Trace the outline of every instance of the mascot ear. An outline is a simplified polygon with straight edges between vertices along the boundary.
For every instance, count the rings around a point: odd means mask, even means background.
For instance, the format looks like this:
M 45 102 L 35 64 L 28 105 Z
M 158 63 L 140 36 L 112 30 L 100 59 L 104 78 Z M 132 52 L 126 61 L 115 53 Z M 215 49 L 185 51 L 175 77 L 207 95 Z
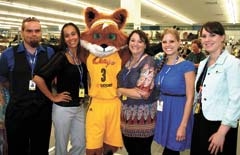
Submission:
M 121 8 L 117 10 L 113 13 L 112 17 L 113 15 L 114 21 L 118 24 L 118 28 L 121 29 L 123 28 L 126 22 L 127 16 L 127 11 L 124 9 Z
M 85 23 L 86 23 L 88 28 L 90 28 L 92 24 L 93 24 L 96 19 L 98 19 L 99 13 L 97 10 L 91 7 L 87 7 L 85 10 L 84 14 L 85 16 Z
M 93 24 L 98 20 L 103 19 L 107 19 L 111 20 L 117 24 L 118 25 L 118 29 L 122 29 L 124 26 L 126 22 L 127 17 L 128 13 L 127 15 L 127 10 L 122 8 L 116 10 L 111 16 L 111 19 L 109 15 L 106 15 L 102 13 L 100 13 L 95 9 L 91 7 L 87 7 L 85 10 L 84 14 L 85 18 L 85 23 L 86 23 L 88 28 L 90 29 Z

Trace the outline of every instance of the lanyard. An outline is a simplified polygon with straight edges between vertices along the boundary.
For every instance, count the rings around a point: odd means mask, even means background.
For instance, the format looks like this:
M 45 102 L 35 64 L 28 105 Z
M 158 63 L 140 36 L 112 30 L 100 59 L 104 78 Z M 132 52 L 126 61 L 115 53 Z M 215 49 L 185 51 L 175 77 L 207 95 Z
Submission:
M 196 87 L 196 91 L 198 92 L 197 97 L 197 101 L 201 106 L 202 91 L 202 86 L 204 82 L 207 72 L 208 68 L 208 61 L 207 61 L 201 74 L 197 82 Z
M 174 65 L 170 66 L 165 73 L 165 75 L 164 73 L 162 77 L 160 76 L 162 71 L 162 69 L 160 72 L 158 78 L 158 80 L 157 83 L 159 87 L 160 85 L 163 81 L 165 77 L 169 72 L 171 70 L 172 66 L 176 65 L 177 62 L 179 58 L 179 56 L 177 56 L 175 61 Z
M 78 69 L 80 77 L 80 87 L 84 88 L 82 87 L 84 87 L 82 80 L 83 74 L 83 69 L 81 63 L 79 64 L 77 59 L 73 56 L 72 52 L 68 49 L 68 52 L 72 59 L 73 59 L 74 63 Z
M 132 67 L 139 63 L 142 58 L 143 57 L 145 53 L 143 52 L 139 58 L 136 62 L 135 64 L 134 64 L 130 67 L 132 60 L 132 58 L 130 59 L 128 67 L 125 68 L 128 68 L 128 70 L 123 76 L 123 80 L 125 80 L 131 71 Z
M 35 68 L 37 53 L 37 49 L 34 54 L 35 55 L 33 55 L 28 52 L 26 52 L 28 62 L 29 62 L 31 69 L 31 76 L 33 77 L 34 68 Z

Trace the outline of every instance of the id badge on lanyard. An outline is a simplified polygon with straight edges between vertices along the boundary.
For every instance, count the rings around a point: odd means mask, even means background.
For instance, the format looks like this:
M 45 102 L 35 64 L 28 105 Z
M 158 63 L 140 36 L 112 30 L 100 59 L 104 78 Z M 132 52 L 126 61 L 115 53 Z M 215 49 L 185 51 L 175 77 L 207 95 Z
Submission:
M 123 95 L 122 96 L 122 100 L 127 100 L 127 96 Z
M 85 97 L 85 91 L 84 86 L 82 82 L 83 70 L 80 64 L 80 68 L 79 65 L 80 63 L 77 62 L 79 61 L 75 59 L 71 51 L 69 49 L 68 53 L 69 51 L 69 55 L 73 58 L 72 59 L 74 62 L 79 72 L 80 80 L 80 86 L 78 94 L 78 97 L 83 98 Z
M 79 88 L 79 96 L 80 98 L 84 98 L 85 96 L 85 89 L 83 88 Z
M 163 101 L 161 100 L 157 100 L 157 111 L 163 111 Z
M 36 84 L 33 80 L 29 80 L 29 90 L 34 91 L 36 90 Z
M 27 51 L 27 55 L 29 58 L 29 62 L 31 69 L 31 77 L 33 77 L 33 73 L 35 66 L 37 55 L 37 50 L 36 50 L 34 55 L 32 59 L 31 56 Z M 31 91 L 35 91 L 36 89 L 36 84 L 33 80 L 29 80 L 29 90 Z

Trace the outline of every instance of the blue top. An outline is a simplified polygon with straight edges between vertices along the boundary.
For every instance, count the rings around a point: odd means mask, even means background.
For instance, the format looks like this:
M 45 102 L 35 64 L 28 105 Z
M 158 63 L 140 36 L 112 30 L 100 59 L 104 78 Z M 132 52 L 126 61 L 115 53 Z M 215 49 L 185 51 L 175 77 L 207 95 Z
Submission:
M 11 48 L 7 48 L 1 55 L 0 60 L 0 82 L 3 82 L 7 80 L 7 76 L 10 71 L 13 71 L 14 63 L 14 56 L 13 47 L 9 47 Z M 37 53 L 42 52 L 48 52 L 48 56 L 49 58 L 54 54 L 54 50 L 48 46 L 47 49 L 40 45 L 41 46 L 37 47 Z M 20 43 L 17 49 L 17 52 L 25 52 L 27 57 L 28 61 L 31 61 L 32 57 L 34 57 L 34 55 L 31 55 L 27 54 L 27 52 L 24 46 L 23 42 L 21 43 Z M 37 57 L 36 58 L 37 60 Z
M 226 49 L 219 57 L 216 62 L 216 63 L 208 67 L 207 73 L 203 84 L 202 91 L 202 108 L 203 114 L 206 119 L 213 121 L 222 121 L 222 124 L 233 127 L 237 127 L 238 120 L 240 117 L 240 60 L 229 54 L 229 53 Z M 209 57 L 200 62 L 197 75 L 195 85 L 198 80 L 203 70 L 203 69 L 209 58 Z M 197 93 L 195 93 L 195 100 L 197 96 Z
M 182 151 L 190 148 L 193 122 L 193 115 L 190 116 L 186 129 L 186 139 L 183 141 L 176 141 L 176 134 L 182 120 L 183 115 L 186 102 L 186 87 L 185 78 L 184 74 L 191 71 L 195 70 L 193 62 L 187 61 L 183 61 L 175 65 L 167 65 L 165 64 L 161 70 L 157 75 L 155 79 L 155 84 L 160 91 L 160 97 L 163 102 L 162 110 L 157 111 L 157 120 L 155 129 L 155 133 L 154 140 L 160 144 L 164 147 L 168 147 L 170 149 L 178 151 Z

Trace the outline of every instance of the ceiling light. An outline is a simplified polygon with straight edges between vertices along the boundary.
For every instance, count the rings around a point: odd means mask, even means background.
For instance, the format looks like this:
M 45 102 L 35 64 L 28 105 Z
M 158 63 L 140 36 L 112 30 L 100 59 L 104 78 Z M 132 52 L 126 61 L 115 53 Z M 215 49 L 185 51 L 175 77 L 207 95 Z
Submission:
M 95 8 L 100 11 L 104 13 L 107 13 L 108 14 L 113 12 L 113 10 L 112 10 L 98 6 L 99 5 L 95 5 L 88 3 L 82 2 L 78 0 L 52 0 L 54 1 L 67 4 L 67 5 L 71 5 L 77 7 L 75 6 L 85 9 L 87 6 Z
M 21 4 L 21 3 L 5 2 L 1 1 L 0 4 L 0 5 L 5 6 L 16 8 L 27 10 L 31 10 L 32 11 L 46 13 L 55 15 L 59 15 L 63 16 L 68 17 L 79 19 L 83 19 L 84 17 L 82 15 L 69 13 L 59 11 L 48 9 L 43 8 L 39 7 L 37 7 L 29 5 Z
M 6 25 L 18 26 L 22 26 L 20 25 L 22 24 L 13 22 L 8 22 L 4 21 L 3 23 L 1 20 L 0 24 L 3 25 L 3 24 Z
M 10 15 L 15 17 L 19 17 L 17 18 L 11 18 L 7 17 L 9 18 L 0 17 L 0 19 L 5 20 L 3 19 L 10 21 L 15 21 L 22 22 L 23 17 L 30 17 L 33 15 L 29 14 L 22 14 L 14 12 L 2 11 L 0 11 L 0 15 Z M 50 23 L 55 22 L 53 23 L 58 23 L 58 25 L 63 24 L 69 22 L 69 20 L 65 20 L 54 18 L 45 17 L 41 16 L 34 16 L 38 19 L 41 20 L 41 24 L 44 21 L 48 21 Z M 81 22 L 74 22 L 75 24 L 80 25 L 85 25 L 85 23 Z
M 68 5 L 71 5 L 79 7 L 85 9 L 87 5 L 88 6 L 89 6 L 94 8 L 102 12 L 109 14 L 114 12 L 114 10 L 109 9 L 101 7 L 98 6 L 93 4 L 82 2 L 78 0 L 55 0 L 53 1 L 64 3 Z M 151 25 L 156 25 L 157 23 L 157 22 L 142 18 L 140 19 L 141 21 L 141 23 L 143 23 Z
M 5 25 L 7 24 L 4 25 L 0 24 L 0 28 L 3 29 L 7 29 L 18 28 L 20 26 L 12 25 Z
M 172 9 L 168 8 L 165 6 L 152 0 L 142 0 L 142 2 L 151 7 L 156 9 L 157 10 L 166 14 L 184 23 L 193 25 L 195 22 L 190 19 L 187 18 L 179 13 L 174 11 L 175 10 L 170 10 Z
M 0 5 L 10 7 L 17 8 L 39 12 L 47 13 L 55 15 L 60 15 L 62 16 L 74 18 L 78 20 L 81 19 L 83 19 L 83 16 L 76 14 L 69 13 L 63 12 L 47 9 L 42 8 L 33 6 L 29 6 L 24 4 L 16 3 L 12 3 L 8 2 L 0 1 Z M 57 18 L 52 18 L 40 16 L 34 16 L 37 18 L 40 20 L 41 20 L 42 27 L 47 27 L 47 25 L 60 27 L 64 24 L 69 22 L 73 22 L 77 25 L 84 25 L 85 27 L 85 23 L 81 22 L 72 21 L 68 19 L 69 20 L 65 20 Z M 34 15 L 28 14 L 24 14 L 13 12 L 4 11 L 0 11 L 0 15 L 10 15 L 16 17 L 14 18 L 7 18 L 3 20 L 8 21 L 14 21 L 14 20 L 19 23 L 21 23 L 24 16 L 25 17 L 30 17 Z M 4 17 L 0 18 L 3 19 L 3 18 Z
M 27 5 L 19 3 L 10 2 L 4 1 L 0 1 L 0 5 L 4 6 L 9 7 L 17 8 L 25 10 L 30 10 L 32 11 L 46 13 L 46 12 L 53 15 L 61 15 L 61 16 L 74 18 L 78 20 L 81 19 L 83 20 L 84 18 L 82 15 L 70 13 L 63 12 L 44 8 Z M 78 1 L 79 0 L 52 0 L 58 2 L 65 3 L 68 5 L 73 5 L 82 8 L 86 8 L 86 6 L 91 6 L 102 12 L 107 13 L 111 13 L 115 10 L 112 10 L 95 5 Z M 51 22 L 57 23 L 58 25 L 66 23 L 71 21 L 63 20 L 58 18 L 51 18 L 40 16 L 34 16 L 37 18 L 42 21 L 40 22 L 43 24 L 42 20 L 48 21 L 50 22 L 49 24 L 45 23 L 48 25 L 55 25 Z M 21 19 L 24 17 L 29 17 L 34 15 L 28 14 L 23 14 L 5 11 L 0 11 L 0 15 L 9 15 L 17 17 L 18 17 L 17 20 L 18 22 L 22 22 L 18 20 Z M 141 23 L 145 23 L 151 25 L 155 25 L 158 23 L 153 21 L 141 18 Z M 81 25 L 85 26 L 86 24 L 83 22 L 72 21 L 73 22 L 77 25 Z M 12 20 L 14 19 L 10 19 L 8 21 Z

